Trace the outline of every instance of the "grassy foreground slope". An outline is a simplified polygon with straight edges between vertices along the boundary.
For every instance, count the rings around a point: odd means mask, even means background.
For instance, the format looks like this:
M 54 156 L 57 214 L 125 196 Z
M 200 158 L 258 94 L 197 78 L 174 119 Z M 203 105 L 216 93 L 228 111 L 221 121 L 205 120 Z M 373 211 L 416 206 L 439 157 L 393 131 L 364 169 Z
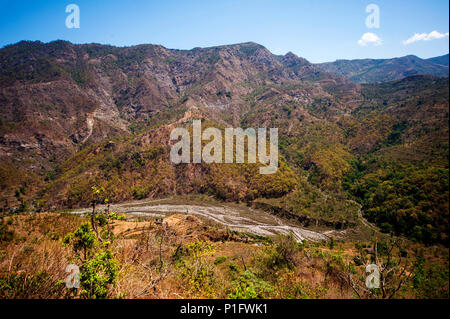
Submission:
M 120 216 L 99 214 L 96 223 L 97 236 L 86 218 L 66 214 L 43 213 L 30 215 L 22 214 L 0 219 L 0 298 L 245 298 L 294 298 L 298 299 L 333 298 L 448 298 L 448 250 L 438 246 L 425 249 L 420 245 L 404 241 L 295 243 L 291 237 L 282 237 L 271 239 L 232 232 L 218 225 L 209 223 L 191 215 L 171 215 L 161 224 L 152 219 L 124 220 Z M 375 259 L 375 250 L 377 259 L 388 270 L 382 288 L 369 292 L 365 287 L 365 264 Z M 68 289 L 65 285 L 66 276 L 65 267 L 69 264 L 77 264 L 80 268 L 80 289 Z

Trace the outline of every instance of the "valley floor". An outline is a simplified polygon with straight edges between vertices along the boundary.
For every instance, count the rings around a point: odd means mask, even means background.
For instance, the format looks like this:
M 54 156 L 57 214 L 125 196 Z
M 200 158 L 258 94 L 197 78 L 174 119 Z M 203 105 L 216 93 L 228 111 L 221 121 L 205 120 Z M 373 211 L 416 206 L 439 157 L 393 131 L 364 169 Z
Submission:
M 120 213 L 125 213 L 129 218 L 146 217 L 165 217 L 175 213 L 190 214 L 201 217 L 225 226 L 231 230 L 249 233 L 261 236 L 273 236 L 277 234 L 281 234 L 285 235 L 292 234 L 296 241 L 300 242 L 304 240 L 314 241 L 329 240 L 332 234 L 328 231 L 326 235 L 318 231 L 309 230 L 299 226 L 292 222 L 275 216 L 261 210 L 257 210 L 243 205 L 236 205 L 212 202 L 208 204 L 193 202 L 188 202 L 181 205 L 180 200 L 168 199 L 161 200 L 145 200 L 119 204 L 111 205 L 110 210 Z M 87 208 L 85 209 L 77 209 L 69 212 L 75 214 L 88 214 L 92 209 Z M 335 231 L 333 235 L 342 236 L 342 232 Z M 98 209 L 106 209 L 104 205 Z
M 87 210 L 74 210 L 69 213 L 16 214 L 2 218 L 0 244 L 0 298 L 448 298 L 448 249 L 440 246 L 426 247 L 399 239 L 354 240 L 330 236 L 330 231 L 312 231 L 238 204 L 197 203 L 193 201 L 186 205 L 179 203 L 179 198 L 159 201 L 145 201 L 114 205 L 110 209 L 118 212 L 97 224 L 98 240 L 89 224 L 89 216 L 83 216 Z M 365 286 L 365 268 L 375 256 L 378 263 L 392 270 L 383 289 L 368 290 Z M 80 265 L 82 286 L 78 289 L 66 289 L 65 282 L 68 275 L 65 271 L 68 264 Z M 286 233 L 291 230 L 294 236 L 273 236 L 276 230 Z M 90 240 L 91 245 L 86 245 L 86 237 Z M 86 250 L 79 249 L 84 242 Z M 125 212 L 127 219 L 119 214 Z

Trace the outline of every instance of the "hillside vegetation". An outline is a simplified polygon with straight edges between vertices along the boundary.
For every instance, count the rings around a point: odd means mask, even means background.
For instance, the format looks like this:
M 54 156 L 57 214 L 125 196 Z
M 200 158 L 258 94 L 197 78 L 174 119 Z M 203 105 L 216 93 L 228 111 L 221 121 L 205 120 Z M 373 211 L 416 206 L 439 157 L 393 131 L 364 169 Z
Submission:
M 306 224 L 319 224 L 335 228 L 354 228 L 363 216 L 386 233 L 390 233 L 429 245 L 438 244 L 448 245 L 448 132 L 449 107 L 448 66 L 407 56 L 393 66 L 414 65 L 422 67 L 419 71 L 384 70 L 385 61 L 376 61 L 378 67 L 368 74 L 359 63 L 351 63 L 359 82 L 379 82 L 365 76 L 383 75 L 383 84 L 356 84 L 340 74 L 336 75 L 291 53 L 281 56 L 274 55 L 261 45 L 248 43 L 190 50 L 170 50 L 158 45 L 143 45 L 121 48 L 97 44 L 75 45 L 61 40 L 49 43 L 22 42 L 0 49 L 0 189 L 2 214 L 62 209 L 90 205 L 89 191 L 94 184 L 109 189 L 111 202 L 165 197 L 182 194 L 208 194 L 221 201 L 242 202 L 286 215 L 295 216 Z M 262 175 L 258 173 L 259 164 L 172 164 L 169 159 L 169 133 L 175 127 L 191 128 L 193 119 L 201 119 L 204 127 L 275 127 L 279 129 L 280 167 L 275 175 Z M 416 75 L 423 72 L 440 76 Z
M 422 59 L 413 55 L 390 59 L 368 59 L 346 60 L 338 60 L 334 62 L 329 62 L 316 64 L 321 70 L 346 77 L 358 83 L 378 83 L 401 79 L 407 76 L 418 75 L 431 75 L 441 77 L 448 77 L 449 73 L 448 63 L 449 59 L 449 54 L 443 56 L 427 59 Z
M 154 219 L 124 220 L 113 213 L 107 215 L 98 211 L 95 231 L 87 218 L 65 214 L 23 214 L 1 219 L 0 228 L 0 298 L 171 298 L 219 298 L 242 299 L 280 298 L 289 299 L 352 298 L 448 298 L 448 250 L 441 247 L 424 248 L 419 245 L 401 241 L 379 241 L 296 243 L 291 236 L 282 236 L 272 239 L 261 237 L 251 237 L 210 224 L 191 215 L 172 215 L 159 224 Z M 370 291 L 365 287 L 365 263 L 376 261 L 386 269 L 382 288 Z M 80 270 L 80 288 L 66 288 L 66 267 L 70 264 L 77 264 Z

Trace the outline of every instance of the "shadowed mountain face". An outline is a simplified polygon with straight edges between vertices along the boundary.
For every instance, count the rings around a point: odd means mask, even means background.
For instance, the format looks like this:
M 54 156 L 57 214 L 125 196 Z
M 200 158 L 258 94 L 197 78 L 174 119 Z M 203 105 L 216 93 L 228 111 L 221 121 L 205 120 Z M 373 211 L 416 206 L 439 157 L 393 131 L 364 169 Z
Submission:
M 362 83 L 373 83 L 386 82 L 401 79 L 408 76 L 421 74 L 442 77 L 448 77 L 449 72 L 448 65 L 448 54 L 443 56 L 429 59 L 422 59 L 412 55 L 398 58 L 388 59 L 371 59 L 349 60 L 338 60 L 334 62 L 328 62 L 315 65 L 323 71 L 343 76 L 355 82 Z
M 14 207 L 22 210 L 89 205 L 90 186 L 103 186 L 110 191 L 109 198 L 114 202 L 136 199 L 164 197 L 176 194 L 203 193 L 223 200 L 253 202 L 326 225 L 351 225 L 355 223 L 355 206 L 348 201 L 350 197 L 361 205 L 363 214 L 385 230 L 407 235 L 428 242 L 447 242 L 448 222 L 448 126 L 448 78 L 418 75 L 423 72 L 446 77 L 448 67 L 411 56 L 389 60 L 338 61 L 330 64 L 315 65 L 291 53 L 281 56 L 274 55 L 261 45 L 250 43 L 187 50 L 170 50 L 158 45 L 143 45 L 121 48 L 97 44 L 75 45 L 60 40 L 46 44 L 39 42 L 23 42 L 0 49 L 0 198 L 4 211 Z M 258 174 L 259 164 L 236 165 L 202 164 L 175 165 L 169 161 L 169 131 L 178 126 L 190 127 L 193 119 L 202 119 L 203 127 L 279 127 L 280 168 L 272 177 Z M 357 84 L 341 75 L 362 82 L 394 81 L 379 84 Z
M 449 54 L 445 54 L 447 55 L 444 55 L 437 57 L 427 59 L 427 61 L 433 62 L 433 63 L 441 65 L 448 66 L 449 64 Z

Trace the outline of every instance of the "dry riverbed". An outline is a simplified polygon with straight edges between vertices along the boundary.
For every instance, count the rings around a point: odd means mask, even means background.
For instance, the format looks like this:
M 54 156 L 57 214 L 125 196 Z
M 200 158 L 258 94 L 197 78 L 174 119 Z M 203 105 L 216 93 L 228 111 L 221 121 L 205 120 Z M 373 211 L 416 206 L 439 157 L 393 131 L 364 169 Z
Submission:
M 124 213 L 130 218 L 141 216 L 146 217 L 165 217 L 175 213 L 190 214 L 196 215 L 213 221 L 226 226 L 233 230 L 264 236 L 272 236 L 278 234 L 287 234 L 291 233 L 297 241 L 307 240 L 310 241 L 316 241 L 327 240 L 328 236 L 318 232 L 306 229 L 279 218 L 261 210 L 251 209 L 253 208 L 221 204 L 185 204 L 173 203 L 168 200 L 143 200 L 128 203 L 114 204 L 110 206 L 110 210 L 119 213 Z M 89 208 L 79 209 L 68 211 L 74 214 L 84 214 L 90 212 Z M 98 209 L 104 209 L 104 206 L 99 206 Z

